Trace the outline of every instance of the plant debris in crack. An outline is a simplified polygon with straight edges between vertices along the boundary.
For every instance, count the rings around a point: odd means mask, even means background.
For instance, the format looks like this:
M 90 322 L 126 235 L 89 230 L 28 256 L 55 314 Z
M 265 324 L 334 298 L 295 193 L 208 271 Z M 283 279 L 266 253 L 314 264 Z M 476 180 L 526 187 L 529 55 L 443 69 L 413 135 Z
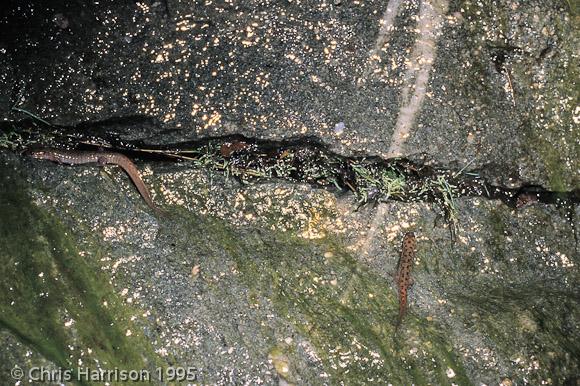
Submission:
M 122 141 L 114 135 L 96 134 L 71 128 L 51 128 L 50 134 L 45 130 L 31 130 L 30 126 L 39 127 L 38 122 L 23 121 L 0 126 L 0 146 L 14 150 L 23 150 L 30 144 L 80 150 L 92 150 L 103 148 L 137 158 L 159 161 L 179 161 L 190 162 L 197 167 L 219 170 L 243 183 L 256 182 L 273 178 L 309 184 L 314 186 L 343 192 L 350 191 L 355 195 L 358 206 L 390 200 L 409 202 L 434 202 L 440 207 L 449 226 L 452 238 L 455 237 L 459 221 L 456 199 L 463 196 L 476 196 L 500 200 L 512 208 L 517 208 L 537 202 L 567 206 L 580 203 L 580 190 L 569 192 L 553 192 L 537 187 L 510 188 L 491 185 L 475 171 L 466 171 L 468 165 L 459 171 L 419 164 L 403 158 L 384 159 L 372 156 L 364 157 L 347 157 L 332 152 L 329 148 L 314 137 L 308 137 L 279 141 L 273 141 L 246 137 L 239 135 L 209 138 L 163 146 L 153 146 L 137 141 L 132 142 Z

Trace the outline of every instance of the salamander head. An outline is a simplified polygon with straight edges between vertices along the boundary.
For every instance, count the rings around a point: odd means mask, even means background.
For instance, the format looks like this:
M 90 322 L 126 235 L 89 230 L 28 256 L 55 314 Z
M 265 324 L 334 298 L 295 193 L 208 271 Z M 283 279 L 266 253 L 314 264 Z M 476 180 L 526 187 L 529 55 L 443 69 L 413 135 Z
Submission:
M 404 235 L 403 242 L 403 249 L 406 249 L 411 251 L 415 249 L 416 245 L 416 240 L 414 232 L 408 232 Z

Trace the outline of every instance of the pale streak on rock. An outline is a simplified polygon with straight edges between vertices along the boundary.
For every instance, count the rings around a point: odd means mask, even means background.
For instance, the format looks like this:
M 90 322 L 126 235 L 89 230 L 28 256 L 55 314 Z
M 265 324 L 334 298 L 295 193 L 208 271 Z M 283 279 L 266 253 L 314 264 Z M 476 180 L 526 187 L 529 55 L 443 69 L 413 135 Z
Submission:
M 401 0 L 390 0 L 381 20 L 381 26 L 373 49 L 369 52 L 369 56 L 367 62 L 367 67 L 363 75 L 359 79 L 357 83 L 359 87 L 366 82 L 366 78 L 373 72 L 376 67 L 377 62 L 380 61 L 380 53 L 391 32 L 394 28 L 394 21 L 396 16 L 397 16 Z
M 405 74 L 405 82 L 401 92 L 402 100 L 401 106 L 389 147 L 387 157 L 401 156 L 404 144 L 409 135 L 417 114 L 421 107 L 427 90 L 431 69 L 436 57 L 436 41 L 441 29 L 448 6 L 448 0 L 437 0 L 427 1 L 423 0 L 420 5 L 419 17 L 417 26 L 419 34 L 414 47 L 409 66 Z M 369 230 L 362 244 L 362 254 L 367 257 L 371 251 L 372 242 L 375 238 L 386 213 L 385 205 L 379 205 L 370 225 Z M 415 82 L 411 83 L 414 77 Z
M 434 0 L 432 1 L 422 1 L 420 6 L 418 22 L 417 26 L 419 33 L 412 55 L 409 66 L 404 77 L 405 82 L 401 92 L 402 100 L 401 106 L 389 147 L 386 157 L 394 157 L 402 155 L 403 146 L 410 133 L 417 114 L 420 110 L 427 90 L 431 69 L 436 57 L 436 41 L 443 23 L 443 19 L 448 7 L 448 0 Z M 415 81 L 411 84 L 413 77 Z

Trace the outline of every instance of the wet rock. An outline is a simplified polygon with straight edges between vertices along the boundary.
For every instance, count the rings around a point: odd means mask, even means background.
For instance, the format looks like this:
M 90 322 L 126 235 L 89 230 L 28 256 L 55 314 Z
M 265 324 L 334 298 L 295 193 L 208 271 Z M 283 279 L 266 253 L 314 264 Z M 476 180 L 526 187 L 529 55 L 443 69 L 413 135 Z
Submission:
M 221 175 L 184 164 L 154 168 L 156 177 L 147 179 L 157 200 L 174 213 L 168 218 L 155 218 L 133 190 L 125 174 L 111 168 L 107 177 L 93 168 L 60 167 L 3 153 L 2 180 L 10 181 L 11 191 L 2 190 L 3 215 L 14 228 L 16 216 L 7 208 L 28 207 L 29 221 L 54 221 L 61 230 L 46 241 L 46 251 L 63 243 L 73 246 L 62 252 L 74 267 L 92 266 L 102 279 L 91 285 L 107 296 L 101 304 L 127 343 L 144 345 L 148 364 L 194 368 L 196 376 L 206 382 L 322 383 L 340 379 L 375 381 L 387 378 L 396 383 L 421 382 L 499 382 L 502 374 L 513 380 L 538 383 L 549 378 L 563 380 L 575 371 L 576 304 L 577 257 L 573 229 L 566 210 L 540 204 L 515 210 L 497 202 L 480 199 L 460 199 L 458 241 L 452 242 L 447 227 L 437 219 L 437 209 L 428 204 L 381 203 L 384 216 L 372 238 L 372 206 L 355 211 L 355 197 L 347 196 L 337 198 L 328 192 L 282 182 L 243 186 Z M 409 312 L 395 340 L 393 335 L 398 306 L 392 275 L 400 253 L 400 239 L 408 229 L 417 234 L 418 248 Z M 106 347 L 97 349 L 87 339 L 82 312 L 78 311 L 71 328 L 67 326 L 72 311 L 54 311 L 61 329 L 79 332 L 59 338 L 79 349 L 54 356 L 43 351 L 41 342 L 32 338 L 30 345 L 57 367 L 75 364 L 78 353 L 98 359 L 107 354 Z M 56 276 L 65 286 L 72 279 L 62 265 L 46 270 L 56 256 L 49 255 L 30 266 L 32 273 L 25 287 L 42 286 Z M 15 297 L 17 304 L 2 303 L 23 312 L 38 303 L 32 298 Z M 18 243 L 16 234 L 4 227 L 2 244 Z M 46 238 L 46 231 L 36 225 L 30 232 Z M 73 287 L 67 287 L 67 297 L 83 296 Z M 13 255 L 14 263 L 25 264 L 24 256 Z M 6 287 L 15 286 L 10 274 L 3 282 Z M 115 207 L 115 214 L 107 214 L 107 207 Z M 58 295 L 49 290 L 47 300 Z M 17 355 L 10 361 L 25 361 Z M 24 165 L 34 166 L 24 173 Z
M 400 116 L 404 116 L 406 96 L 411 90 L 422 102 L 421 110 L 415 108 L 412 131 L 405 134 L 407 144 L 403 154 L 423 154 L 439 163 L 462 166 L 474 159 L 473 166 L 483 168 L 500 184 L 527 182 L 562 191 L 577 186 L 578 156 L 573 129 L 577 114 L 571 101 L 575 100 L 573 84 L 578 76 L 573 19 L 559 3 L 517 4 L 505 1 L 491 8 L 479 3 L 464 5 L 443 1 L 432 8 L 439 19 L 421 27 L 422 8 L 413 2 L 385 10 L 379 4 L 339 6 L 318 3 L 291 12 L 280 5 L 248 11 L 235 7 L 209 6 L 192 10 L 184 2 L 165 7 L 162 3 L 87 7 L 73 16 L 71 7 L 31 3 L 31 11 L 19 14 L 11 9 L 0 22 L 5 59 L 17 66 L 16 81 L 24 97 L 16 106 L 57 124 L 72 125 L 82 122 L 98 122 L 114 117 L 146 116 L 156 118 L 156 125 L 131 134 L 165 143 L 168 129 L 178 141 L 200 136 L 238 133 L 272 139 L 308 134 L 318 136 L 344 154 L 363 153 L 386 155 Z M 424 86 L 413 86 L 415 70 L 430 66 Z M 14 34 L 13 22 L 39 26 L 22 34 Z M 433 38 L 430 51 L 417 54 L 416 42 Z M 341 119 L 350 130 L 337 138 L 332 129 Z M 55 30 L 54 15 L 64 15 Z M 305 9 L 313 10 L 312 16 L 304 16 Z
M 396 384 L 531 384 L 572 382 L 578 374 L 578 248 L 579 208 L 525 202 L 515 210 L 493 200 L 458 199 L 456 242 L 436 206 L 428 203 L 390 203 L 356 209 L 356 199 L 295 183 L 272 180 L 250 185 L 186 162 L 175 164 L 138 163 L 155 201 L 171 212 L 169 218 L 157 218 L 144 204 L 125 174 L 112 167 L 66 167 L 32 160 L 3 150 L 0 155 L 0 237 L 2 358 L 3 371 L 45 365 L 55 369 L 82 366 L 116 366 L 127 369 L 187 368 L 198 383 L 324 384 L 386 381 Z M 5 121 L 27 116 L 89 132 L 115 131 L 121 140 L 143 140 L 152 144 L 169 144 L 201 137 L 238 133 L 271 139 L 314 134 L 343 154 L 388 155 L 396 129 L 401 129 L 402 155 L 462 169 L 466 164 L 497 183 L 516 188 L 524 184 L 541 185 L 560 192 L 578 188 L 577 112 L 574 105 L 578 70 L 576 19 L 560 3 L 500 1 L 491 8 L 483 3 L 433 2 L 389 2 L 390 10 L 375 2 L 246 5 L 211 3 L 199 7 L 183 2 L 101 3 L 76 7 L 49 2 L 9 3 L 0 20 L 0 119 Z M 399 303 L 392 280 L 402 235 L 408 230 L 417 234 L 418 248 L 409 313 L 396 339 L 392 336 Z M 0 146 L 4 149 L 24 140 L 0 133 Z M 425 11 L 435 22 L 425 24 Z

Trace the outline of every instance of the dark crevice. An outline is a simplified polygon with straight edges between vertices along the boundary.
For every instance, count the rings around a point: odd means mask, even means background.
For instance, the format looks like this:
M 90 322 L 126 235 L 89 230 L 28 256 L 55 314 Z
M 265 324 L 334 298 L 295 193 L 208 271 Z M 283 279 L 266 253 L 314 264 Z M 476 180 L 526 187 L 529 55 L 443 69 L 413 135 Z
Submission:
M 540 186 L 526 185 L 516 188 L 511 188 L 493 185 L 481 177 L 479 170 L 454 170 L 419 164 L 403 158 L 385 159 L 374 156 L 347 157 L 332 152 L 329 147 L 313 136 L 278 141 L 250 138 L 240 135 L 207 138 L 161 146 L 154 146 L 141 141 L 121 140 L 115 129 L 104 133 L 102 121 L 99 125 L 82 124 L 78 127 L 48 127 L 33 120 L 0 123 L 4 138 L 14 138 L 5 142 L 4 146 L 20 152 L 30 147 L 52 147 L 81 150 L 105 149 L 123 153 L 133 158 L 149 161 L 191 162 L 197 166 L 217 169 L 244 182 L 257 181 L 274 178 L 310 184 L 318 187 L 353 192 L 361 205 L 371 202 L 390 200 L 409 202 L 425 201 L 439 203 L 444 210 L 448 219 L 452 219 L 455 208 L 454 199 L 462 196 L 487 198 L 500 200 L 510 207 L 515 208 L 538 202 L 565 207 L 572 207 L 580 202 L 580 189 L 566 192 L 550 191 Z M 136 122 L 122 119 L 109 122 L 116 126 L 132 125 Z M 152 123 L 145 117 L 139 117 L 138 123 Z

